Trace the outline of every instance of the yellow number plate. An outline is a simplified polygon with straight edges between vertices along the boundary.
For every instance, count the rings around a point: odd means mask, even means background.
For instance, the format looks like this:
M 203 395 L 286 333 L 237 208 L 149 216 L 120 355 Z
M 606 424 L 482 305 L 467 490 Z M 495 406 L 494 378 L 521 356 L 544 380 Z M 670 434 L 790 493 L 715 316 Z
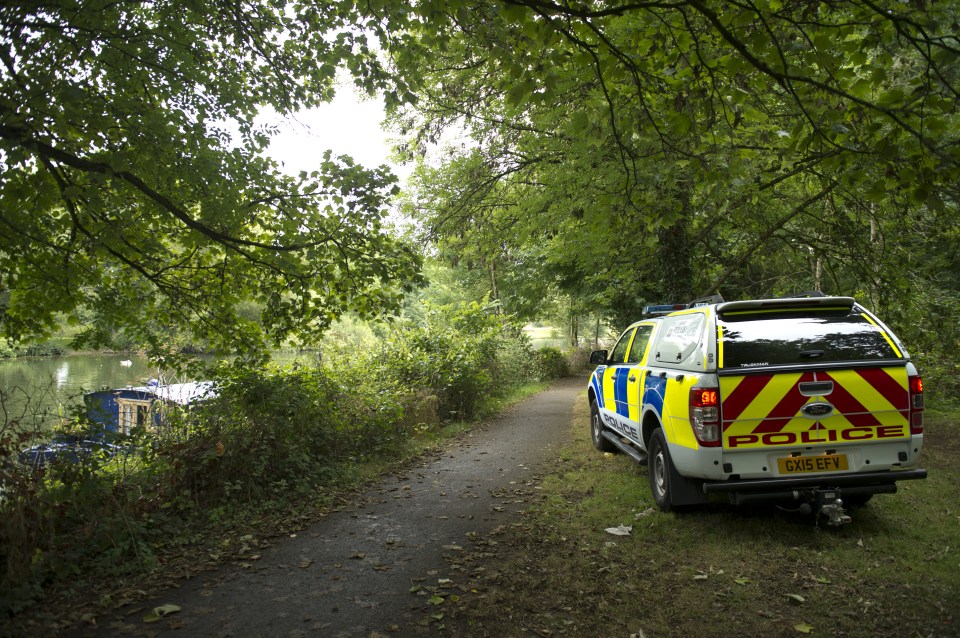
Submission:
M 822 455 L 818 456 L 808 456 L 781 458 L 777 459 L 780 473 L 783 474 L 794 474 L 820 472 L 842 471 L 848 469 L 848 463 L 846 455 Z

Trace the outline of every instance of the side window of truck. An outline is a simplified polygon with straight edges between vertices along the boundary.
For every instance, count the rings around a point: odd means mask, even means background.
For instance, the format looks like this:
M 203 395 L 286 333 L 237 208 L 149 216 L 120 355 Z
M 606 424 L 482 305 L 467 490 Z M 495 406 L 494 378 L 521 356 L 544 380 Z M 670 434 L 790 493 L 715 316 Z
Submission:
M 624 363 L 626 359 L 627 349 L 630 342 L 630 338 L 634 332 L 634 329 L 629 329 L 621 336 L 608 359 L 608 363 L 613 364 Z
M 636 335 L 630 348 L 630 352 L 627 359 L 627 363 L 634 364 L 640 363 L 642 360 L 653 329 L 653 325 L 641 325 L 637 327 Z
M 675 365 L 683 363 L 698 347 L 706 317 L 705 313 L 699 312 L 697 313 L 667 317 L 663 323 L 653 353 L 654 358 L 657 363 L 668 365 Z

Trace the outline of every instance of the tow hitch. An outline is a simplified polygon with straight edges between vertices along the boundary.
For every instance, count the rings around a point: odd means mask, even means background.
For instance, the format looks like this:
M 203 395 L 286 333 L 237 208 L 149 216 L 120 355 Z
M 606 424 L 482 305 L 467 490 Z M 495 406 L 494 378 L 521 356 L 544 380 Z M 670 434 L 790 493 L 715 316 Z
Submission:
M 840 526 L 852 521 L 851 517 L 846 514 L 840 494 L 839 490 L 816 490 L 813 494 L 813 498 L 811 502 L 806 502 L 801 505 L 801 510 L 811 514 L 815 506 L 817 509 L 817 522 L 823 516 L 827 517 L 829 526 Z
M 840 490 L 814 490 L 807 493 L 807 497 L 800 505 L 800 512 L 804 514 L 812 514 L 815 510 L 817 514 L 817 524 L 819 525 L 821 516 L 827 516 L 827 525 L 838 527 L 852 520 L 843 507 L 843 499 L 840 499 Z

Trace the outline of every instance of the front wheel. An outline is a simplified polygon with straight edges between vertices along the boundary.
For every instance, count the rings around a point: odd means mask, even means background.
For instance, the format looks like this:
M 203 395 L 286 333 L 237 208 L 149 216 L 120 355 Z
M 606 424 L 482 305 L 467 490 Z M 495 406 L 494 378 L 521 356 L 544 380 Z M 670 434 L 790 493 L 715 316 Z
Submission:
M 596 398 L 591 401 L 591 437 L 594 447 L 601 452 L 614 452 L 617 448 L 607 439 L 603 435 L 603 429 L 602 420 Z
M 648 447 L 648 478 L 653 498 L 661 511 L 668 512 L 673 509 L 671 480 L 672 466 L 666 441 L 662 429 L 658 428 L 651 437 Z

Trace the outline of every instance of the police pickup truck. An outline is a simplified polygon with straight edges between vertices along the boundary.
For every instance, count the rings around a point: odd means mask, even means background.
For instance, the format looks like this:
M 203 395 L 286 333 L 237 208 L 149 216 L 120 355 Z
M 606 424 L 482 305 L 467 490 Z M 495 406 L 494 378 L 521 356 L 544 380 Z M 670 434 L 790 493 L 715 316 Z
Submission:
M 844 506 L 863 504 L 875 494 L 897 492 L 897 481 L 926 478 L 926 470 L 916 467 L 923 443 L 923 382 L 898 338 L 876 317 L 850 297 L 807 297 L 726 302 L 716 299 L 684 305 L 647 307 L 648 317 L 628 326 L 611 351 L 593 351 L 590 362 L 598 365 L 588 384 L 593 445 L 602 452 L 625 452 L 647 467 L 652 496 L 661 510 L 708 502 L 712 495 L 725 495 L 731 503 L 790 502 L 802 511 L 827 516 L 831 525 L 849 521 Z

